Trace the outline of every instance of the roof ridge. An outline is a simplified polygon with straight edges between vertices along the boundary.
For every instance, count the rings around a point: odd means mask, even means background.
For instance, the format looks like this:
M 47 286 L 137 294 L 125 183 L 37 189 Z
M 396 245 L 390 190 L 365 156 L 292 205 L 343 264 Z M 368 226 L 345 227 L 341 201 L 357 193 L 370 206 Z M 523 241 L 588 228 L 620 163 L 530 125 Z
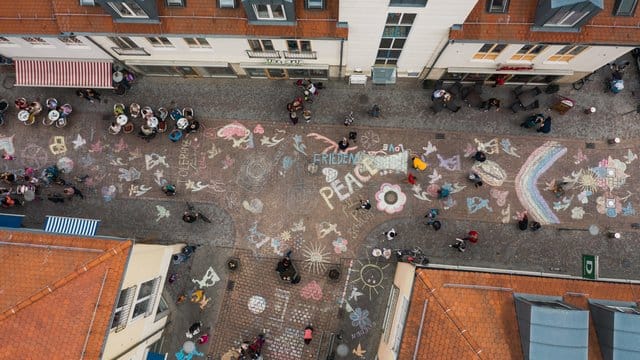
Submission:
M 50 285 L 48 285 L 34 294 L 16 303 L 14 306 L 0 314 L 0 322 L 6 319 L 27 307 L 51 293 L 67 284 L 73 280 L 111 258 L 123 252 L 133 244 L 129 239 L 116 246 L 106 250 L 101 255 L 79 267 L 59 280 Z
M 453 311 L 439 295 L 440 294 L 436 294 L 436 289 L 426 276 L 427 274 L 423 272 L 419 272 L 421 276 L 417 276 L 424 284 L 428 289 L 429 294 L 433 297 L 438 304 L 443 310 L 445 316 L 450 319 L 453 324 L 458 330 L 460 334 L 465 340 L 468 345 L 475 354 L 478 359 L 482 359 L 480 346 L 468 333 L 467 329 L 464 328 L 463 324 L 457 316 L 453 312 Z

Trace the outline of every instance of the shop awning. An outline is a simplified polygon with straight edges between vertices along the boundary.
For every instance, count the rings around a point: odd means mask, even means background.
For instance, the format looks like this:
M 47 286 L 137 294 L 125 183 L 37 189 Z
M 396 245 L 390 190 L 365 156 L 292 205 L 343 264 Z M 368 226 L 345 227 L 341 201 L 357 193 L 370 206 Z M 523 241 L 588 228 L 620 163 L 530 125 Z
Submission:
M 46 216 L 44 231 L 48 232 L 72 235 L 95 236 L 98 225 L 101 220 L 67 217 L 53 216 Z
M 112 88 L 112 65 L 110 61 L 80 61 L 58 60 L 38 60 L 14 59 L 16 74 L 16 86 L 49 87 L 80 88 Z

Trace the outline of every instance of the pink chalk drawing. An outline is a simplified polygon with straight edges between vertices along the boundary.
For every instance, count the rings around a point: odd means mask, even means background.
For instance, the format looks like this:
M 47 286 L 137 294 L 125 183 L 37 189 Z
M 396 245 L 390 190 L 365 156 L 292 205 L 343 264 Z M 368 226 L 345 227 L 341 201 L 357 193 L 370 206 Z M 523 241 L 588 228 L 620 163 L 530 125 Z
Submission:
M 253 133 L 256 134 L 264 134 L 264 130 L 265 131 L 261 124 L 257 124 L 254 128 Z
M 317 133 L 311 133 L 306 135 L 308 136 L 306 137 L 310 137 L 325 143 L 329 145 L 322 151 L 323 155 L 324 153 L 333 152 L 338 152 L 339 148 L 338 147 L 338 143 L 324 136 Z M 352 147 L 348 147 L 344 152 L 346 153 L 354 151 L 358 149 L 357 145 Z
M 119 142 L 114 146 L 114 152 L 118 153 L 128 148 L 128 145 L 124 142 L 124 138 L 121 138 Z
M 334 252 L 337 254 L 341 254 L 346 252 L 347 248 L 348 240 L 345 239 L 341 237 L 338 237 L 337 239 L 332 242 L 332 244 L 334 247 Z
M 233 122 L 233 123 L 226 125 L 217 131 L 217 136 L 224 139 L 233 141 L 233 147 L 245 149 L 249 149 L 254 147 L 253 138 L 251 131 L 241 124 L 237 122 Z
M 375 198 L 377 201 L 377 209 L 385 212 L 389 214 L 393 214 L 402 211 L 407 199 L 406 195 L 402 191 L 400 185 L 387 183 L 383 183 L 380 188 L 380 190 L 376 193 Z
M 322 293 L 322 289 L 318 283 L 314 280 L 305 285 L 300 291 L 300 294 L 303 298 L 308 299 L 312 299 L 317 301 L 321 300 L 323 295 Z

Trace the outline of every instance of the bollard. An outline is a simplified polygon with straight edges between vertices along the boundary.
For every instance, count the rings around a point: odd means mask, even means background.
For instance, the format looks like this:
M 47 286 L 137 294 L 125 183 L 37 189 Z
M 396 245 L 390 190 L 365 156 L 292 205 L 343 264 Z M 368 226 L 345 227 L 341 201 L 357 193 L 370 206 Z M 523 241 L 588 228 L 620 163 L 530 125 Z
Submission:
M 592 114 L 596 112 L 596 108 L 594 107 L 589 107 L 584 110 L 584 113 L 588 115 L 591 114 Z
M 609 231 L 608 233 L 608 237 L 611 238 L 615 239 L 619 239 L 621 238 L 621 234 L 618 232 L 613 231 Z
M 620 138 L 616 137 L 614 138 L 609 139 L 608 138 L 607 143 L 611 145 L 619 144 L 621 142 Z

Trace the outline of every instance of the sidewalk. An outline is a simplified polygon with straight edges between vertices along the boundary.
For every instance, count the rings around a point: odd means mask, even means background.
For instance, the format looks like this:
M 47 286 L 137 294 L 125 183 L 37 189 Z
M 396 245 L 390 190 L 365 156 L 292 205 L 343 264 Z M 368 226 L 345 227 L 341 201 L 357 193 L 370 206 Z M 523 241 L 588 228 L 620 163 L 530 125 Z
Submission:
M 579 105 L 564 116 L 554 115 L 554 128 L 550 136 L 527 131 L 519 126 L 526 113 L 513 114 L 508 110 L 486 112 L 465 108 L 456 113 L 430 113 L 430 92 L 406 80 L 394 86 L 353 86 L 331 81 L 312 105 L 314 121 L 291 126 L 284 106 L 297 92 L 291 81 L 143 78 L 126 98 L 104 93 L 102 102 L 94 105 L 76 97 L 71 89 L 6 89 L 1 96 L 11 100 L 19 96 L 42 101 L 51 95 L 75 107 L 68 127 L 61 129 L 20 125 L 12 109 L 1 132 L 4 149 L 14 148 L 17 160 L 2 162 L 3 171 L 29 166 L 42 168 L 65 156 L 75 161 L 72 175 L 90 174 L 90 182 L 80 185 L 88 199 L 58 205 L 43 199 L 9 210 L 26 214 L 25 226 L 40 228 L 46 214 L 102 218 L 99 234 L 136 238 L 139 242 L 203 244 L 188 263 L 171 266 L 179 279 L 164 289 L 172 302 L 201 282 L 212 301 L 201 311 L 196 303 L 170 304 L 174 310 L 163 349 L 173 355 L 185 341 L 184 333 L 191 323 L 200 319 L 213 329 L 213 339 L 200 349 L 215 358 L 265 329 L 268 333 L 266 354 L 291 354 L 286 358 L 297 359 L 326 350 L 327 336 L 305 348 L 298 341 L 307 320 L 316 323 L 318 336 L 342 329 L 351 352 L 359 347 L 372 355 L 377 349 L 376 337 L 367 331 L 381 328 L 388 294 L 394 266 L 370 257 L 373 247 L 410 248 L 419 245 L 435 263 L 493 267 L 580 274 L 580 254 L 600 255 L 601 277 L 637 278 L 640 272 L 639 251 L 631 224 L 636 222 L 639 124 L 630 92 L 637 88 L 635 68 L 628 68 L 625 92 L 617 95 L 604 94 L 596 80 L 579 92 L 564 88 L 559 92 L 576 100 Z M 107 131 L 114 102 L 135 102 L 141 105 L 193 107 L 203 129 L 178 143 L 170 143 L 165 134 L 147 142 L 131 134 L 109 135 Z M 303 281 L 297 285 L 279 283 L 274 265 L 287 249 L 294 250 L 294 262 L 301 269 Z M 409 154 L 421 154 L 430 166 L 418 174 L 415 187 L 405 182 Z M 480 242 L 461 254 L 446 245 L 472 229 L 480 231 Z M 539 232 L 519 232 L 513 218 L 527 206 L 531 218 L 545 224 Z M 214 222 L 187 224 L 179 219 L 187 201 L 195 204 Z M 429 208 L 439 208 L 444 227 L 438 232 L 425 228 L 423 216 Z M 353 129 L 359 134 L 344 156 L 337 156 L 336 142 Z M 556 198 L 546 185 L 567 177 L 572 185 L 563 198 Z M 167 199 L 157 185 L 164 179 L 177 185 L 178 195 Z M 466 178 L 472 167 L 484 177 L 485 186 L 475 189 Z M 467 157 L 479 146 L 489 154 L 486 163 L 476 164 Z M 241 258 L 241 268 L 230 275 L 223 264 L 232 256 Z M 375 103 L 381 104 L 383 118 L 371 119 L 365 112 Z M 487 94 L 495 94 L 509 104 L 508 88 L 487 88 Z M 336 284 L 327 280 L 326 271 L 337 266 L 343 274 Z M 451 197 L 438 201 L 435 191 L 443 185 L 453 189 Z M 353 109 L 357 120 L 352 128 L 342 126 L 343 117 Z M 400 235 L 390 243 L 381 234 L 393 226 Z M 371 199 L 372 210 L 356 210 L 359 199 Z M 618 241 L 605 236 L 608 228 L 624 233 Z M 612 147 L 605 140 L 614 135 L 623 137 L 623 143 Z M 583 106 L 597 106 L 596 114 L 586 116 L 580 111 Z M 249 305 L 261 304 L 265 302 L 260 316 Z M 587 230 L 595 224 L 600 232 L 592 237 Z M 2 74 L 5 87 L 12 82 L 9 75 Z

